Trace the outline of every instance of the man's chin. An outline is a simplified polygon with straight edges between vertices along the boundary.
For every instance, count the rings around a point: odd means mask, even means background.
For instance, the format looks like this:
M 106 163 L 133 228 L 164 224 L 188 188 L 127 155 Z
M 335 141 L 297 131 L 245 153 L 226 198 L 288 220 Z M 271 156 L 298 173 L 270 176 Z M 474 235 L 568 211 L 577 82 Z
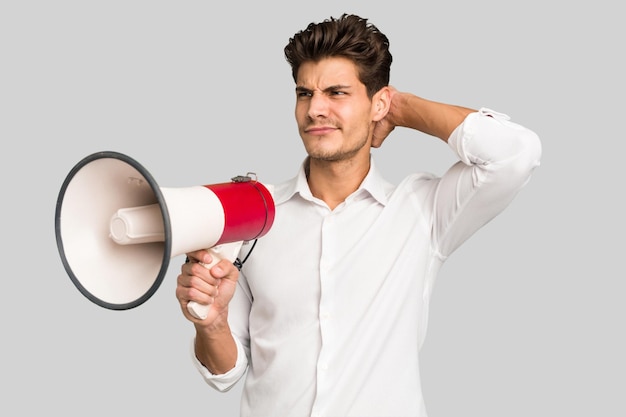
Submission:
M 323 146 L 326 145 L 330 145 L 328 140 L 319 140 L 311 146 L 306 147 L 307 154 L 313 159 L 324 160 L 336 160 L 341 153 L 341 150 L 331 146 Z
M 338 155 L 334 154 L 315 152 L 311 152 L 309 153 L 308 154 L 309 158 L 315 160 L 319 161 L 332 162 L 337 161 L 341 159 Z

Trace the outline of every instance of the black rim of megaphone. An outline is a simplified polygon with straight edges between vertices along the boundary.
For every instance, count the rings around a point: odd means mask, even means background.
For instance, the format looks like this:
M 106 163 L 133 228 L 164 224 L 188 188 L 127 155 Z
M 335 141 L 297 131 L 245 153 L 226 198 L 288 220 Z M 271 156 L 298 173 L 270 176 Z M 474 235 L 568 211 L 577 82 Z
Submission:
M 125 154 L 113 151 L 101 151 L 89 155 L 76 164 L 68 174 L 62 186 L 57 200 L 55 218 L 55 231 L 58 250 L 65 269 L 73 283 L 84 296 L 94 303 L 102 307 L 113 310 L 126 310 L 134 308 L 146 302 L 159 288 L 167 272 L 169 265 L 172 241 L 171 236 L 171 225 L 164 198 L 159 186 L 152 176 L 139 162 Z M 146 180 L 154 193 L 162 213 L 165 237 L 163 258 L 160 270 L 152 286 L 142 296 L 131 302 L 119 304 L 110 303 L 95 296 L 84 287 L 74 273 L 66 257 L 61 234 L 61 213 L 63 200 L 67 189 L 74 176 L 86 165 L 96 160 L 106 158 L 120 160 L 127 163 L 138 171 Z

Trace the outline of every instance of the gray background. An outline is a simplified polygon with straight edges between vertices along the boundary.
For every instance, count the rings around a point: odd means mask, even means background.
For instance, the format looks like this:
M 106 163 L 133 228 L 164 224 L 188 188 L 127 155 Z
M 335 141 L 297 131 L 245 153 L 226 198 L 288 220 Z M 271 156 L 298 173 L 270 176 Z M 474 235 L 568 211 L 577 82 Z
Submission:
M 191 365 L 188 350 L 193 328 L 183 319 L 174 296 L 175 280 L 182 257 L 174 258 L 160 291 L 140 308 L 122 312 L 104 310 L 82 297 L 64 272 L 55 244 L 54 215 L 57 196 L 66 174 L 83 157 L 100 150 L 118 150 L 141 162 L 162 186 L 180 187 L 219 182 L 252 170 L 270 185 L 294 175 L 304 155 L 293 119 L 293 84 L 281 51 L 289 36 L 307 24 L 348 10 L 367 17 L 389 36 L 394 57 L 392 84 L 431 99 L 474 107 L 489 106 L 534 129 L 543 139 L 544 157 L 533 179 L 509 209 L 468 242 L 444 266 L 435 289 L 428 336 L 422 352 L 424 393 L 430 416 L 626 416 L 625 269 L 623 265 L 624 191 L 622 170 L 624 97 L 624 27 L 615 2 L 593 2 L 421 1 L 389 0 L 366 6 L 357 1 L 284 2 L 114 1 L 4 1 L 0 7 L 0 115 L 3 246 L 2 335 L 0 415 L 25 416 L 44 413 L 67 416 L 150 415 L 237 416 L 240 385 L 224 395 L 207 388 Z M 374 156 L 387 177 L 395 182 L 414 169 L 441 173 L 454 161 L 449 150 L 435 139 L 399 128 Z

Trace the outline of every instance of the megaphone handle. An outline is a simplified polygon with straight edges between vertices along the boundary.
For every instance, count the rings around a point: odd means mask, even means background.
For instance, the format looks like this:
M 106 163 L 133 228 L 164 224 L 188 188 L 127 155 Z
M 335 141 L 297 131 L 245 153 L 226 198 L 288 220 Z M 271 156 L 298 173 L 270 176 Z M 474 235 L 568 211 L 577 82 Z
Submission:
M 209 264 L 200 263 L 208 269 L 212 268 L 215 265 L 222 259 L 228 259 L 231 263 L 235 261 L 243 243 L 243 241 L 228 243 L 215 246 L 209 249 L 208 250 L 214 260 Z M 187 305 L 187 308 L 190 314 L 199 319 L 203 320 L 208 316 L 208 312 L 210 308 L 210 305 L 204 305 L 191 300 Z

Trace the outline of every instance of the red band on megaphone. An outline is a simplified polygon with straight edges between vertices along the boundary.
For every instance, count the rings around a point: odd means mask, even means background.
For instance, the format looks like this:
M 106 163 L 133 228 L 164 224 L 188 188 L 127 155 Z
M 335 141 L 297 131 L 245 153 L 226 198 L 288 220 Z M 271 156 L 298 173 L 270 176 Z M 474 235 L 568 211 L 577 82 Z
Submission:
M 255 181 L 237 182 L 218 184 L 204 185 L 218 197 L 224 210 L 225 225 L 223 233 L 217 244 L 240 241 L 249 241 L 260 237 L 266 234 L 274 223 L 275 209 L 273 199 L 267 188 L 260 183 Z

